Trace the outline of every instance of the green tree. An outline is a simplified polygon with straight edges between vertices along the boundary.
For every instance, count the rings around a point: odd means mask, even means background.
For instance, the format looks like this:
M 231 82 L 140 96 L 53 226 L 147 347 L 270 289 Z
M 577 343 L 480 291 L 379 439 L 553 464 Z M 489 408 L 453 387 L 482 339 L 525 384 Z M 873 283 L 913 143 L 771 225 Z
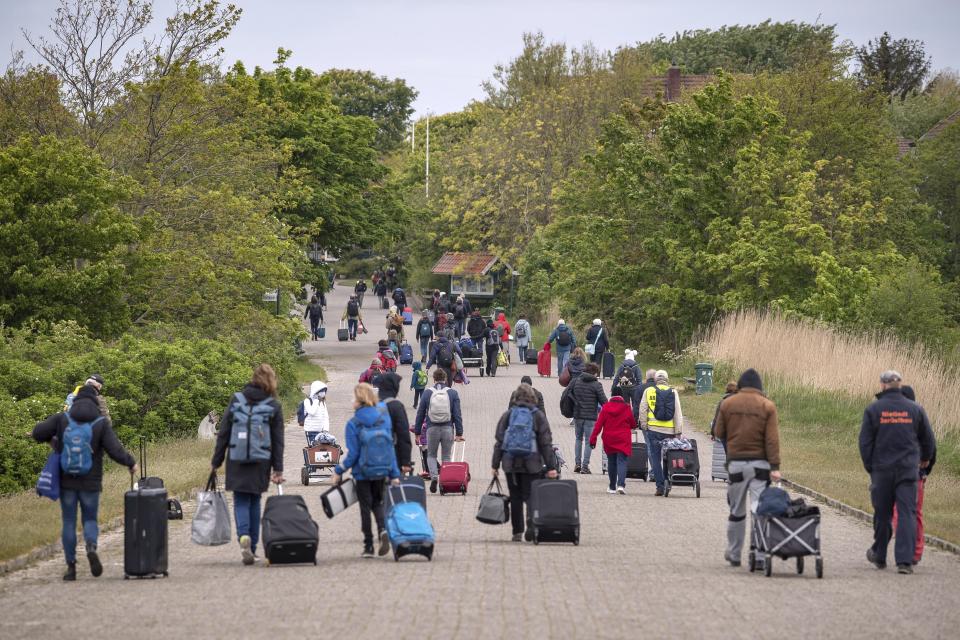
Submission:
M 129 321 L 122 294 L 126 281 L 122 260 L 126 245 L 136 238 L 136 229 L 129 215 L 118 206 L 130 195 L 133 185 L 107 169 L 99 159 L 79 142 L 44 137 L 39 139 L 24 138 L 15 144 L 0 150 L 0 318 L 6 324 L 20 325 L 33 319 L 76 320 L 100 335 L 115 335 L 126 327 Z
M 960 122 L 954 122 L 936 137 L 925 141 L 921 141 L 913 162 L 919 177 L 919 194 L 932 207 L 938 220 L 946 230 L 947 252 L 942 262 L 943 276 L 949 280 L 960 279 Z
M 898 135 L 917 140 L 939 122 L 960 109 L 960 77 L 955 71 L 941 71 L 921 92 L 912 94 L 901 101 L 891 101 L 888 106 L 888 117 Z
M 903 100 L 909 95 L 920 90 L 931 66 L 931 60 L 926 54 L 923 41 L 918 40 L 902 39 L 894 40 L 887 31 L 878 38 L 874 39 L 857 49 L 856 58 L 860 66 L 856 74 L 862 85 L 866 87 L 876 86 L 879 91 L 890 99 L 897 98 Z
M 377 130 L 375 146 L 382 154 L 394 150 L 402 144 L 407 133 L 407 129 L 413 110 L 412 104 L 419 92 L 407 85 L 405 80 L 398 78 L 390 79 L 385 76 L 378 76 L 369 71 L 330 69 L 319 76 L 325 82 L 331 94 L 333 102 L 343 114 L 350 116 L 365 116 L 376 122 Z

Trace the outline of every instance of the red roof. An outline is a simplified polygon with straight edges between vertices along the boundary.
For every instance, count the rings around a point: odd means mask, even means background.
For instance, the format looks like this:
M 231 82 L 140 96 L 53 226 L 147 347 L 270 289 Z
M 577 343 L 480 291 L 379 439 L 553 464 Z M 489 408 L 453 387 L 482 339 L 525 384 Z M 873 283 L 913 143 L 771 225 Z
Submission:
M 497 261 L 497 257 L 488 253 L 446 252 L 432 268 L 432 274 L 443 275 L 485 275 L 494 265 Z

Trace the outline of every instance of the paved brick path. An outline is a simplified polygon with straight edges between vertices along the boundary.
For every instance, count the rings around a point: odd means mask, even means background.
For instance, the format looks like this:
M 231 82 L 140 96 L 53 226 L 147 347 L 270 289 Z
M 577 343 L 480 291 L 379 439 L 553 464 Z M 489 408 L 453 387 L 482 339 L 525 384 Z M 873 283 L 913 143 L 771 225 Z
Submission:
M 521 374 L 535 375 L 535 368 L 515 364 L 493 379 L 476 377 L 462 393 L 468 456 L 475 477 L 467 497 L 429 497 L 429 512 L 439 538 L 434 562 L 359 559 L 361 541 L 357 509 L 328 521 L 317 499 L 324 487 L 299 485 L 302 434 L 294 422 L 289 425 L 286 458 L 288 490 L 303 493 L 320 525 L 319 567 L 241 567 L 237 547 L 200 548 L 189 543 L 189 524 L 194 504 L 185 505 L 186 520 L 171 525 L 170 579 L 150 581 L 122 581 L 122 535 L 114 532 L 101 541 L 106 574 L 95 582 L 84 570 L 77 584 L 62 584 L 59 557 L 0 580 L 0 638 L 98 637 L 277 638 L 373 637 L 423 639 L 427 638 L 888 637 L 956 637 L 960 621 L 960 562 L 955 556 L 930 549 L 915 576 L 873 570 L 862 558 L 872 536 L 866 525 L 826 509 L 822 528 L 826 579 L 792 575 L 787 564 L 777 561 L 773 580 L 728 567 L 721 559 L 725 536 L 726 510 L 723 484 L 705 481 L 701 500 L 682 487 L 669 499 L 653 498 L 653 485 L 629 480 L 627 497 L 607 495 L 603 476 L 572 476 L 580 482 L 583 526 L 580 547 L 510 543 L 510 528 L 485 526 L 473 520 L 478 500 L 488 481 L 493 428 Z M 328 367 L 333 429 L 340 436 L 349 412 L 350 390 L 381 335 L 382 317 L 370 295 L 365 307 L 371 332 L 355 343 L 337 343 L 332 322 L 326 340 L 306 345 Z M 572 462 L 573 434 L 557 411 L 560 389 L 554 378 L 534 381 L 544 395 L 556 439 Z M 329 316 L 335 318 L 345 306 L 344 287 L 331 296 Z M 703 466 L 708 469 L 709 447 L 703 447 Z M 405 389 L 401 398 L 409 404 L 412 395 Z

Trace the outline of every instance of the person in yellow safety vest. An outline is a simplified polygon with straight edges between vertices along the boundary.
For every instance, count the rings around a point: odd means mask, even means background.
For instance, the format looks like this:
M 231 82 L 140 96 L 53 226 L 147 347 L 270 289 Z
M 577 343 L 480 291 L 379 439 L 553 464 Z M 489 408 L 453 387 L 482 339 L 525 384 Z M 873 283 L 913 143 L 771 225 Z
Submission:
M 669 378 L 666 371 L 659 370 L 654 375 L 655 385 L 645 389 L 640 403 L 639 412 L 640 427 L 644 433 L 650 464 L 656 484 L 656 496 L 664 496 L 665 480 L 661 457 L 663 441 L 678 436 L 682 433 L 684 422 L 678 393 L 668 385 Z M 668 391 L 673 393 L 674 409 L 673 415 L 668 419 L 662 416 L 659 420 L 655 415 L 658 389 L 662 397 L 663 392 Z

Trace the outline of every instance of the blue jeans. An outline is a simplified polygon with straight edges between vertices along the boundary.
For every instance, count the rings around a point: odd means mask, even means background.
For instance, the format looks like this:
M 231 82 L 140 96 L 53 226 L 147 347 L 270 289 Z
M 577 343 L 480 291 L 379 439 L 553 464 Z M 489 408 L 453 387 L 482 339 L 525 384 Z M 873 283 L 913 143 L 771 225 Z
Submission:
M 563 370 L 569 360 L 571 351 L 568 349 L 566 350 L 558 349 L 557 354 L 557 374 L 559 375 Z
M 618 487 L 625 487 L 626 472 L 627 466 L 627 456 L 622 453 L 613 453 L 607 455 L 607 465 L 609 480 L 609 487 L 612 491 Z
M 420 337 L 419 339 L 420 351 L 422 360 L 428 358 L 428 350 L 430 341 L 430 337 Z
M 651 469 L 653 473 L 657 489 L 663 490 L 665 486 L 665 481 L 664 472 L 662 464 L 662 442 L 673 437 L 672 435 L 655 432 L 647 429 L 644 433 L 649 459 Z
M 588 466 L 591 455 L 591 450 L 589 446 L 589 441 L 595 424 L 595 420 L 575 419 L 575 435 L 576 439 L 575 446 L 575 465 Z
M 241 536 L 248 535 L 251 539 L 251 550 L 255 553 L 259 539 L 261 510 L 261 494 L 257 493 L 234 492 L 234 507 L 236 527 L 238 541 Z
M 348 318 L 347 322 L 348 326 L 350 340 L 351 339 L 355 340 L 357 334 L 359 322 L 358 318 Z
M 99 532 L 97 519 L 100 495 L 100 491 L 81 491 L 69 489 L 61 489 L 60 499 L 62 514 L 62 541 L 66 562 L 71 563 L 76 562 L 77 531 L 77 509 L 78 503 L 81 511 L 84 542 L 96 546 Z

